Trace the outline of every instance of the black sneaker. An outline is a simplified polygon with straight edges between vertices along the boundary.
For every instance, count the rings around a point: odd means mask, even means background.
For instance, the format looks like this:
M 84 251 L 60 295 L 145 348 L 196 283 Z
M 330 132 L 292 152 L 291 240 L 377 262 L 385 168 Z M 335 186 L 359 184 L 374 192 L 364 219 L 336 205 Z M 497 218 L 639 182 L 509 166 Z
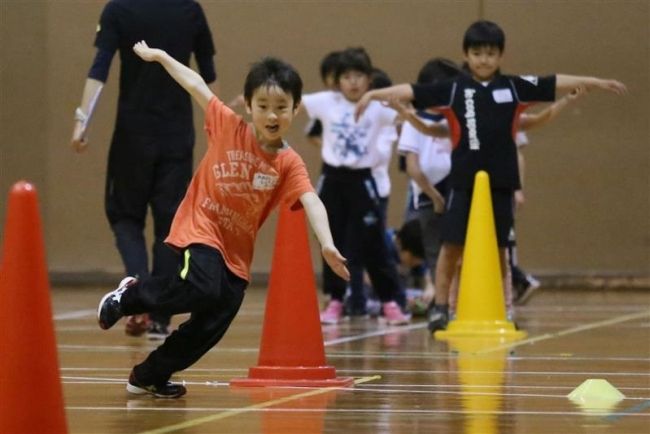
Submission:
M 101 299 L 98 307 L 97 316 L 100 328 L 105 330 L 111 328 L 120 318 L 124 316 L 120 303 L 122 295 L 127 288 L 138 281 L 133 277 L 125 277 L 120 283 L 117 289 L 108 293 Z
M 430 332 L 434 332 L 440 330 L 445 330 L 447 326 L 448 322 L 448 309 L 447 305 L 433 305 L 430 309 L 427 315 L 428 324 L 428 328 Z
M 169 330 L 168 325 L 159 322 L 153 321 L 147 331 L 147 338 L 150 340 L 164 340 L 170 334 Z
M 126 388 L 126 390 L 130 393 L 138 395 L 151 395 L 157 398 L 167 398 L 169 399 L 178 398 L 186 394 L 186 388 L 182 385 L 169 382 L 159 385 L 144 385 L 138 382 L 132 370 Z
M 523 280 L 521 280 L 513 284 L 514 294 L 514 300 L 515 304 L 522 305 L 526 303 L 533 294 L 540 286 L 540 282 L 531 275 L 525 275 Z

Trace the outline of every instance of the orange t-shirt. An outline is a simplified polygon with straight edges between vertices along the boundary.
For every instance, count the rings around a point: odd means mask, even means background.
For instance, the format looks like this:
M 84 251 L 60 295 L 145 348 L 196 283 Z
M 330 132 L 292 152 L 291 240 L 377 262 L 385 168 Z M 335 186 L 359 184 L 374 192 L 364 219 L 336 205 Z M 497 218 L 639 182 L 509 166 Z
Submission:
M 257 232 L 271 211 L 281 202 L 293 206 L 305 192 L 314 191 L 304 163 L 298 154 L 291 148 L 287 148 L 274 155 L 264 152 L 255 137 L 252 127 L 214 96 L 210 101 L 206 110 L 205 127 L 208 137 L 208 148 L 192 179 L 185 196 L 176 213 L 166 242 L 176 248 L 184 248 L 191 244 L 198 243 L 212 246 L 221 252 L 229 269 L 243 279 L 250 281 L 250 267 Z

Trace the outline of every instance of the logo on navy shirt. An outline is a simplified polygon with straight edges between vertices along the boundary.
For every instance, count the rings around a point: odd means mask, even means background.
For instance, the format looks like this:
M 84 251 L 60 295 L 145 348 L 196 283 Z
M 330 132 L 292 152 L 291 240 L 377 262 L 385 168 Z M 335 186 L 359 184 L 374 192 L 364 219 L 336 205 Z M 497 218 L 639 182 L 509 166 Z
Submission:
M 520 78 L 536 86 L 538 85 L 538 78 L 537 76 L 529 75 L 521 75 Z
M 464 90 L 465 102 L 465 118 L 468 131 L 469 147 L 472 150 L 479 150 L 480 146 L 480 142 L 478 138 L 477 131 L 477 124 L 475 106 L 475 102 L 473 97 L 476 92 L 475 89 L 468 88 Z

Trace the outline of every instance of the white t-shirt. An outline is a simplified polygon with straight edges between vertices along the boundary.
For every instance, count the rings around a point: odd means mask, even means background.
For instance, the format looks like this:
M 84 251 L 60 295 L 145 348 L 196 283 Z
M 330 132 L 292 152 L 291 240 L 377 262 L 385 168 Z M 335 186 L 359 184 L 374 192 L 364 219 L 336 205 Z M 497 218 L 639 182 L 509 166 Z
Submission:
M 431 184 L 434 185 L 441 181 L 450 173 L 451 167 L 451 149 L 452 145 L 450 139 L 433 137 L 428 135 L 422 134 L 409 123 L 405 122 L 402 129 L 398 144 L 398 152 L 402 153 L 411 152 L 418 154 L 419 158 L 420 169 Z M 418 206 L 418 198 L 422 191 L 413 180 L 411 183 L 413 190 L 414 204 L 416 209 Z M 435 123 L 432 120 L 422 119 L 426 124 L 431 125 Z M 439 124 L 447 124 L 446 120 L 443 119 Z
M 369 168 L 375 167 L 381 159 L 380 141 L 383 128 L 394 125 L 397 113 L 393 110 L 375 101 L 371 102 L 357 123 L 354 119 L 355 103 L 348 101 L 341 93 L 332 91 L 323 91 L 302 96 L 302 102 L 309 117 L 319 119 L 323 126 L 322 148 L 321 152 L 323 161 L 330 166 L 337 167 L 341 166 L 354 169 Z
M 389 196 L 391 191 L 391 182 L 389 174 L 389 167 L 393 151 L 393 147 L 398 138 L 396 127 L 392 125 L 391 126 L 383 127 L 378 140 L 377 145 L 378 150 L 376 163 L 372 166 L 372 174 L 376 184 L 379 196 L 385 198 Z

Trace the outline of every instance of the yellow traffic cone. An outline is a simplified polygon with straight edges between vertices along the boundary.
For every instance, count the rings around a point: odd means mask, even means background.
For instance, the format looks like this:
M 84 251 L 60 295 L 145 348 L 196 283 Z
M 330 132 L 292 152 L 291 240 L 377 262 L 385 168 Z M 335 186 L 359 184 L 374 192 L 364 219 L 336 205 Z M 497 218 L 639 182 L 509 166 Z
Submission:
M 488 174 L 482 170 L 476 174 L 468 224 L 468 228 L 462 262 L 456 318 L 448 324 L 447 329 L 435 332 L 436 339 L 456 336 L 478 337 L 483 336 L 500 336 L 520 339 L 526 337 L 526 332 L 517 330 L 513 322 L 506 319 L 503 285 L 499 257 Z

